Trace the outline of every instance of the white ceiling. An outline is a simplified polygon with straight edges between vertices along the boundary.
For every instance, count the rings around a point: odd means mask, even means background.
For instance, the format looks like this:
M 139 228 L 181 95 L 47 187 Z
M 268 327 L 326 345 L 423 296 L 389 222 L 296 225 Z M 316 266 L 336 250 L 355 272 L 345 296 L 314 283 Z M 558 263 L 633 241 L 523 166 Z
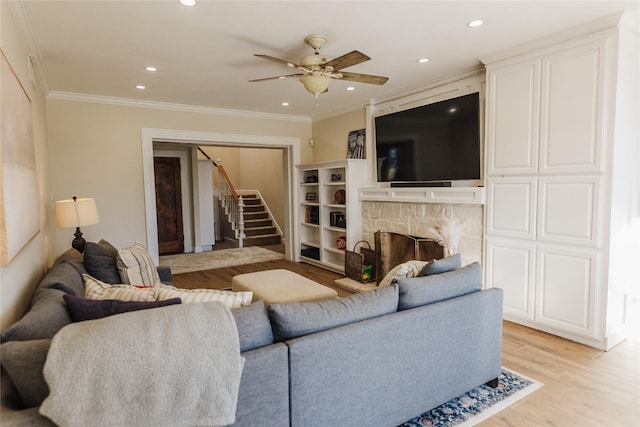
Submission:
M 480 65 L 479 58 L 484 58 L 569 28 L 585 24 L 627 9 L 631 11 L 632 21 L 637 25 L 638 1 L 238 1 L 199 1 L 195 7 L 183 7 L 175 0 L 117 1 L 50 1 L 11 1 L 11 9 L 25 34 L 50 94 L 71 93 L 319 118 L 368 104 L 371 99 L 384 99 Z M 314 97 L 294 78 L 253 83 L 247 80 L 289 74 L 294 71 L 283 65 L 252 56 L 258 53 L 296 62 L 314 52 L 303 41 L 306 35 L 326 34 L 329 40 L 320 53 L 334 58 L 357 49 L 373 59 L 343 70 L 390 77 L 384 86 L 333 80 L 316 107 Z M 465 26 L 472 19 L 483 19 L 486 25 L 473 29 Z M 426 64 L 417 64 L 416 59 L 427 56 L 431 60 Z M 156 66 L 159 70 L 153 74 L 144 69 L 148 65 Z M 136 84 L 145 84 L 146 90 L 135 89 Z M 355 86 L 355 91 L 346 91 L 348 85 Z M 288 107 L 280 106 L 282 100 L 290 103 Z

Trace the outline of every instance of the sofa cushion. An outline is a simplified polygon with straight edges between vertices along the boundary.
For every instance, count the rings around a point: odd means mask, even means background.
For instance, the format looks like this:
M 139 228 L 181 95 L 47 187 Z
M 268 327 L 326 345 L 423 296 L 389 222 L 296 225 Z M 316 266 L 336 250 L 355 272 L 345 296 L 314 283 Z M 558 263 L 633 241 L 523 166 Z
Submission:
M 398 303 L 398 286 L 393 284 L 381 288 L 336 299 L 317 302 L 285 303 L 272 304 L 268 308 L 269 315 L 276 340 L 281 341 L 368 319 L 397 311 Z
M 63 299 L 64 291 L 58 289 L 44 288 L 40 288 L 35 291 L 31 307 L 27 313 L 17 322 L 12 325 L 3 332 L 0 338 L 0 342 L 13 341 L 24 341 L 42 339 L 50 339 L 63 327 L 72 322 Z
M 475 262 L 464 267 L 444 273 L 412 278 L 402 279 L 398 280 L 399 290 L 399 299 L 398 310 L 404 310 L 449 299 L 455 297 L 481 290 L 482 286 L 482 271 L 479 263 Z
M 51 268 L 47 272 L 38 285 L 38 289 L 56 289 L 69 294 L 82 296 L 84 293 L 84 286 L 82 276 L 73 265 L 71 262 L 65 261 L 57 263 Z
M 127 248 L 118 249 L 118 254 L 116 262 L 118 271 L 120 276 L 120 283 L 141 286 L 154 286 L 161 281 L 154 262 L 144 246 L 140 242 L 136 242 L 134 245 Z
M 128 312 L 148 309 L 167 306 L 167 305 L 180 304 L 181 300 L 177 298 L 160 301 L 141 302 L 137 301 L 125 301 L 109 299 L 110 300 L 94 300 L 65 294 L 64 299 L 66 303 L 68 312 L 74 322 L 98 319 L 114 315 Z
M 237 326 L 240 343 L 240 351 L 242 352 L 272 344 L 274 341 L 273 333 L 263 300 L 260 300 L 247 306 L 231 310 L 233 316 Z
M 462 264 L 461 256 L 458 252 L 458 254 L 454 254 L 442 259 L 435 259 L 426 264 L 417 276 L 424 276 L 434 274 L 439 274 L 461 268 Z
M 238 308 L 250 304 L 253 296 L 253 292 L 240 292 L 224 291 L 212 289 L 182 289 L 160 283 L 157 287 L 158 294 L 157 297 L 158 300 L 164 300 L 172 298 L 179 298 L 185 303 L 221 302 L 230 309 Z
M 88 274 L 103 282 L 113 284 L 122 283 L 116 264 L 118 254 L 118 250 L 108 242 L 103 239 L 97 243 L 91 242 L 85 242 L 84 255 L 84 264 Z
M 21 400 L 23 408 L 38 407 L 49 393 L 49 390 L 43 376 L 43 369 L 48 351 L 51 343 L 51 339 L 42 339 L 40 340 L 21 341 L 7 342 L 2 344 L 0 348 L 2 355 L 2 366 L 12 382 Z
M 138 287 L 130 285 L 120 284 L 114 285 L 102 282 L 87 274 L 83 275 L 85 282 L 85 298 L 100 300 L 114 299 L 126 301 L 155 301 L 158 295 L 156 287 Z
M 60 263 L 65 262 L 70 263 L 77 270 L 79 274 L 83 274 L 87 272 L 84 265 L 84 260 L 83 256 L 80 252 L 73 248 L 66 251 L 59 256 L 54 262 L 53 267 Z

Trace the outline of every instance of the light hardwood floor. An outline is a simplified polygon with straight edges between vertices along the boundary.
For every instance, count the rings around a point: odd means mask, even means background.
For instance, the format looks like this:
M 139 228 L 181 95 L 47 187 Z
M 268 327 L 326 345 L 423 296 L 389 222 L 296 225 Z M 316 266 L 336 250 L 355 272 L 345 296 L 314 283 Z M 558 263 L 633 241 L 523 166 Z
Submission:
M 506 321 L 503 330 L 503 366 L 544 383 L 543 387 L 478 425 L 484 427 L 499 426 L 526 427 L 530 426 L 585 427 L 640 427 L 640 341 L 625 341 L 608 352 L 602 351 Z M 342 297 L 351 293 L 334 285 L 334 280 L 343 276 L 306 264 L 287 261 L 274 261 L 213 270 L 175 275 L 174 285 L 186 288 L 229 288 L 233 275 L 276 268 L 288 269 L 337 290 Z

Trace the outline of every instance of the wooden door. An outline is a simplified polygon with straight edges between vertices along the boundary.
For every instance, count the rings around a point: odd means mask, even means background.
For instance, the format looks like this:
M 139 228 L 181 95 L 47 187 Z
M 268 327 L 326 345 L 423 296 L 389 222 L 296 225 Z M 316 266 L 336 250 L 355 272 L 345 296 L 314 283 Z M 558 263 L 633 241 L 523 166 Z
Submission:
M 158 236 L 158 246 L 160 255 L 180 253 L 184 252 L 183 218 L 182 209 L 181 178 L 180 159 L 171 157 L 154 157 L 154 164 L 156 205 Z

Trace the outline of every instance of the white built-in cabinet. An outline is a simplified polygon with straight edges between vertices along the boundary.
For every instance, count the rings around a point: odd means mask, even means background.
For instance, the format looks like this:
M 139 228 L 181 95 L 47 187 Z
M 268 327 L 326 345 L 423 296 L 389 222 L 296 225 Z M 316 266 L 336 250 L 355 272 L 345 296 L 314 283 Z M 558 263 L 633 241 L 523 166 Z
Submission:
M 628 226 L 637 212 L 637 175 L 627 173 L 638 167 L 638 137 L 624 121 L 634 119 L 632 102 L 617 98 L 617 94 L 633 89 L 630 74 L 625 74 L 628 58 L 619 54 L 621 37 L 629 37 L 616 27 L 487 65 L 487 94 L 485 184 L 487 193 L 485 239 L 485 282 L 487 287 L 498 287 L 504 289 L 504 314 L 506 319 L 604 349 L 609 349 L 623 338 L 628 284 L 630 279 L 616 272 L 624 269 L 615 258 L 616 233 Z
M 361 239 L 362 215 L 359 189 L 366 184 L 366 159 L 348 159 L 343 160 L 313 163 L 297 166 L 298 191 L 298 234 L 296 252 L 296 260 L 308 263 L 337 272 L 344 273 L 345 251 L 348 248 L 352 250 L 355 243 Z

